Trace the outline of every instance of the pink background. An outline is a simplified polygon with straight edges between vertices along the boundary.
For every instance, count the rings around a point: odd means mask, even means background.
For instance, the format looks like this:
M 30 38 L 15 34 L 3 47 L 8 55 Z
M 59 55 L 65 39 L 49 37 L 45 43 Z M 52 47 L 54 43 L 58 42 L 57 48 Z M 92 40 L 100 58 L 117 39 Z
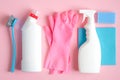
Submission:
M 119 8 L 120 4 L 120 0 L 0 0 L 0 80 L 120 80 L 120 58 L 120 48 L 119 50 L 120 44 L 120 37 L 118 34 L 120 34 L 120 26 L 119 28 L 120 22 L 120 10 Z M 40 19 L 39 23 L 42 25 L 46 25 L 45 17 L 50 14 L 56 11 L 60 11 L 59 12 L 66 10 L 73 9 L 82 9 L 80 8 L 96 9 L 94 10 L 101 11 L 112 11 L 116 13 L 116 24 L 112 25 L 115 26 L 116 26 L 117 31 L 117 65 L 113 66 L 102 66 L 101 71 L 101 73 L 97 74 L 82 74 L 78 72 L 77 57 L 77 42 L 74 41 L 77 40 L 77 28 L 75 28 L 73 38 L 72 37 L 73 42 L 71 44 L 71 53 L 72 65 L 71 70 L 69 73 L 59 74 L 50 75 L 48 74 L 48 70 L 44 69 L 43 70 L 42 72 L 38 73 L 27 73 L 23 72 L 20 70 L 21 56 L 21 28 L 28 14 L 31 9 L 35 9 L 39 11 L 40 13 Z M 16 71 L 13 73 L 9 72 L 11 60 L 11 40 L 9 28 L 5 26 L 6 23 L 9 15 L 10 15 L 12 14 L 18 18 L 19 20 L 16 26 L 15 25 L 15 29 L 17 44 L 17 64 Z M 44 41 L 43 48 L 43 62 L 48 47 L 47 46 L 46 40 L 44 34 L 43 35 L 43 43 Z M 101 26 L 105 26 L 107 25 L 103 25 Z

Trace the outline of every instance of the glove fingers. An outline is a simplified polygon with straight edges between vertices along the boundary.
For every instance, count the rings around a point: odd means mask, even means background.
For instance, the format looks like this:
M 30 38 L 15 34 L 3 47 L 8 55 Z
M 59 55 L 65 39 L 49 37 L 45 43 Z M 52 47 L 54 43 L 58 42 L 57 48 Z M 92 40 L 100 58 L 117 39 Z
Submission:
M 52 43 L 52 32 L 49 26 L 45 26 L 44 29 L 45 34 L 49 45 L 49 47 Z
M 53 32 L 55 24 L 55 21 L 53 16 L 48 16 L 48 19 L 51 31 Z

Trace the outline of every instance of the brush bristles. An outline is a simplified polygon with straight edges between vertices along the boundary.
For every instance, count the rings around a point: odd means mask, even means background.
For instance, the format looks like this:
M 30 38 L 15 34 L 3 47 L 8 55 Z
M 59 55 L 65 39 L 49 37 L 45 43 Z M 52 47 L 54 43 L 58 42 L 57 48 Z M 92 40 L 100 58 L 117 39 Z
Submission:
M 14 20 L 15 19 L 14 16 L 11 15 L 6 25 L 10 27 L 11 27 Z

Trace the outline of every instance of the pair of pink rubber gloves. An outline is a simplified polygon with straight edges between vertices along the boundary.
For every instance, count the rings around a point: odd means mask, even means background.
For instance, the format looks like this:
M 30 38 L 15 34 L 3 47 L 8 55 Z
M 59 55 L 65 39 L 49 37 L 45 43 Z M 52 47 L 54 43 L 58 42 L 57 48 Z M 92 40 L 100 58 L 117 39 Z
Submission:
M 45 63 L 45 68 L 49 69 L 49 71 L 51 74 L 57 72 L 55 73 L 59 73 L 68 72 L 70 67 L 70 42 L 72 35 L 74 27 L 79 23 L 79 24 L 83 21 L 79 19 L 81 19 L 84 17 L 81 15 L 76 11 L 68 10 L 70 11 L 66 11 L 61 13 L 56 13 L 52 16 L 49 16 L 48 18 L 49 24 L 50 25 L 45 27 L 45 31 L 48 43 L 49 43 L 49 48 L 50 46 L 48 53 Z

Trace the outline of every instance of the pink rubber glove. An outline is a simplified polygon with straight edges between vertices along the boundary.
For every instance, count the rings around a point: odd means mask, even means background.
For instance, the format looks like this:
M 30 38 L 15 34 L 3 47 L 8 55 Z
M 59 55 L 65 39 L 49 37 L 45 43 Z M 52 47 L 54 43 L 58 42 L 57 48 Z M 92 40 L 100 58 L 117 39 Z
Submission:
M 45 27 L 45 31 L 48 42 L 50 47 L 47 58 L 45 64 L 45 68 L 49 69 L 49 72 L 52 73 L 56 72 L 59 73 L 67 72 L 69 71 L 70 63 L 70 42 L 72 35 L 73 29 L 79 21 L 80 17 L 79 13 L 75 11 L 70 11 L 72 10 L 61 13 L 57 13 L 52 16 L 50 16 L 49 15 L 48 20 L 50 23 L 49 27 Z

